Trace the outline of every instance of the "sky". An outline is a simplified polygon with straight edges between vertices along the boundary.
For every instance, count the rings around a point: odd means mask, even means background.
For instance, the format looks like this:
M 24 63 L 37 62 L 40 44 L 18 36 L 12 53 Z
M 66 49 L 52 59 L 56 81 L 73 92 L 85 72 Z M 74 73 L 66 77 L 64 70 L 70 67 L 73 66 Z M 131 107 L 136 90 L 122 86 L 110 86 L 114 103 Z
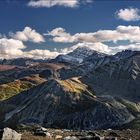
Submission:
M 53 58 L 60 54 L 64 54 L 68 53 L 72 51 L 78 47 L 86 47 L 103 53 L 112 54 L 116 53 L 120 51 L 128 49 L 135 50 L 140 50 L 140 0 L 1 0 L 0 3 L 0 59 L 6 58 L 7 59 L 21 57 L 28 57 L 36 59 L 40 59 Z

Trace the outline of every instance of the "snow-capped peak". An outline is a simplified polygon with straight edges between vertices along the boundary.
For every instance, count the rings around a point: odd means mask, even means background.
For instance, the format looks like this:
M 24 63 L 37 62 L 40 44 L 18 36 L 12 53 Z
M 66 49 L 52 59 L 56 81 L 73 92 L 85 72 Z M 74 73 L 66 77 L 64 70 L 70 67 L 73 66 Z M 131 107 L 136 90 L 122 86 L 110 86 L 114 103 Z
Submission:
M 72 56 L 76 58 L 84 59 L 89 56 L 93 54 L 93 53 L 100 54 L 102 54 L 94 50 L 87 47 L 79 47 L 77 48 L 68 54 L 70 56 Z

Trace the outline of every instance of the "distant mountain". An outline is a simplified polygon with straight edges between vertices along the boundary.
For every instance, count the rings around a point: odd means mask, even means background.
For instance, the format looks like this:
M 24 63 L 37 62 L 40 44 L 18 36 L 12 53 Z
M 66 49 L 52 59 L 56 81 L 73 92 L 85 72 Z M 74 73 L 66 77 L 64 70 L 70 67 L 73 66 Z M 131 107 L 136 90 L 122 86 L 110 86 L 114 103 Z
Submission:
M 115 60 L 119 60 L 131 57 L 136 55 L 140 55 L 140 51 L 139 51 L 125 50 L 121 52 L 119 52 L 113 56 L 117 59 Z
M 29 58 L 17 58 L 13 59 L 6 59 L 0 60 L 0 64 L 5 65 L 9 65 L 22 66 L 32 66 L 38 64 L 42 62 L 47 62 L 47 60 L 38 60 L 40 59 L 37 60 Z
M 92 55 L 93 56 L 96 58 L 98 58 L 106 56 L 105 54 L 101 53 L 87 47 L 81 47 L 77 48 L 71 52 L 65 55 L 60 55 L 57 57 L 52 61 L 50 62 L 60 62 L 64 63 L 62 62 L 73 64 L 80 64 L 87 58 Z
M 102 65 L 93 71 L 90 72 L 83 76 L 82 80 L 85 81 L 86 84 L 89 85 L 95 90 L 96 94 L 105 95 L 110 95 L 117 96 L 129 99 L 134 101 L 134 100 L 139 102 L 140 101 L 140 97 L 139 93 L 140 89 L 140 52 L 126 51 L 121 52 L 123 53 L 119 53 L 114 56 L 117 60 L 113 61 L 115 60 L 109 62 L 104 65 Z
M 62 63 L 75 64 L 79 64 L 84 60 L 82 58 L 78 58 L 65 54 L 67 55 L 61 55 L 57 56 L 54 60 L 50 60 L 50 62 L 56 62 L 54 63 L 58 62 L 56 63 Z
M 98 57 L 102 57 L 106 55 L 102 53 L 101 53 L 87 47 L 79 47 L 77 48 L 68 54 L 69 55 L 73 57 L 83 59 L 83 60 L 89 56 L 93 55 L 93 56 L 97 58 Z

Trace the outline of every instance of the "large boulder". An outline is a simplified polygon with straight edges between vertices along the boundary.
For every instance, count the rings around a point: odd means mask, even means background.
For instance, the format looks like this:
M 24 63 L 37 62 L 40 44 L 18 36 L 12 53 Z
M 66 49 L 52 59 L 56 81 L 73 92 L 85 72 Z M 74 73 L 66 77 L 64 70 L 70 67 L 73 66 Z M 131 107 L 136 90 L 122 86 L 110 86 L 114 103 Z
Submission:
M 17 133 L 16 131 L 9 128 L 4 128 L 3 135 L 2 136 L 2 140 L 21 140 L 21 134 Z
M 63 139 L 64 140 L 78 140 L 78 138 L 74 136 L 68 136 Z

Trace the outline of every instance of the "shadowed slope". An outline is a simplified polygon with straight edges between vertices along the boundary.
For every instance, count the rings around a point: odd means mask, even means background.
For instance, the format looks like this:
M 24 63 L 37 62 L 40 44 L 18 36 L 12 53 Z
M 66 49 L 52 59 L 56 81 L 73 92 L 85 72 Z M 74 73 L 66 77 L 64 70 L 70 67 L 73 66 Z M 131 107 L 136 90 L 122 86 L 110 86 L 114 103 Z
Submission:
M 56 79 L 50 80 L 42 84 L 27 91 L 25 91 L 9 99 L 4 103 L 12 106 L 7 113 L 4 114 L 3 122 L 7 125 L 23 123 L 30 123 L 32 122 L 40 124 L 47 127 L 54 127 L 74 129 L 85 129 L 106 128 L 111 127 L 123 124 L 130 121 L 134 118 L 127 110 L 126 107 L 112 98 L 108 98 L 104 97 L 100 98 L 96 97 L 88 88 L 88 87 L 80 82 L 77 77 L 72 79 L 64 80 L 60 80 Z

